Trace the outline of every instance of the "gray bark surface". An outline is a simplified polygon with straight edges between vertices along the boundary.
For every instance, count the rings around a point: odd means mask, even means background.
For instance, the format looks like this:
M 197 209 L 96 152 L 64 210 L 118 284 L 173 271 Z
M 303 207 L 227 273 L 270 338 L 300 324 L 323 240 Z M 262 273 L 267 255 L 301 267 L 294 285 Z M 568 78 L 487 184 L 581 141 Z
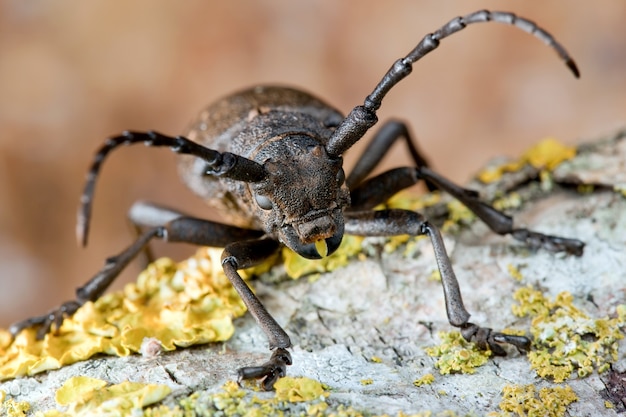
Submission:
M 424 348 L 438 344 L 437 332 L 455 330 L 447 321 L 440 282 L 429 279 L 436 265 L 429 239 L 419 239 L 410 254 L 404 253 L 404 246 L 391 253 L 384 252 L 380 239 L 369 239 L 365 245 L 366 258 L 354 260 L 347 266 L 321 276 L 313 282 L 305 278 L 277 283 L 257 281 L 254 286 L 268 309 L 291 336 L 294 347 L 292 351 L 294 363 L 288 370 L 290 376 L 307 376 L 331 387 L 328 404 L 345 404 L 373 414 L 451 410 L 461 415 L 472 413 L 479 415 L 498 410 L 503 386 L 533 384 L 539 387 L 552 387 L 554 383 L 536 376 L 525 356 L 511 350 L 509 356 L 492 358 L 472 374 L 440 375 Z M 596 319 L 613 314 L 617 305 L 626 303 L 626 196 L 613 188 L 626 185 L 626 138 L 622 134 L 583 146 L 576 157 L 558 167 L 554 174 L 555 182 L 595 184 L 595 192 L 584 193 L 558 186 L 546 192 L 521 187 L 518 191 L 528 199 L 519 210 L 512 212 L 518 225 L 545 233 L 578 238 L 586 243 L 584 255 L 580 258 L 541 251 L 531 252 L 513 239 L 496 235 L 479 221 L 457 233 L 444 233 L 444 239 L 460 284 L 466 307 L 475 323 L 497 329 L 508 327 L 528 330 L 529 319 L 515 317 L 511 311 L 515 289 L 531 284 L 552 297 L 565 290 L 573 294 L 575 305 Z M 225 343 L 182 349 L 149 359 L 136 355 L 124 358 L 99 357 L 40 375 L 3 382 L 0 386 L 13 399 L 30 402 L 34 410 L 55 409 L 54 392 L 72 375 L 86 375 L 116 383 L 126 380 L 166 384 L 174 390 L 166 402 L 173 403 L 174 397 L 202 390 L 217 391 L 226 381 L 235 379 L 237 367 L 258 363 L 268 358 L 267 341 L 250 316 L 246 316 L 236 321 L 237 329 L 233 338 Z M 572 378 L 565 382 L 574 390 L 579 399 L 568 406 L 568 416 L 616 416 L 619 408 L 605 408 L 606 375 L 595 373 L 586 378 Z M 487 186 L 474 184 L 485 195 L 519 181 L 511 174 L 498 183 Z M 626 367 L 626 343 L 621 339 L 618 362 L 612 368 L 623 371 Z M 417 387 L 412 382 L 428 372 L 436 376 L 433 384 Z M 508 271 L 509 264 L 518 267 L 523 275 L 522 282 L 514 280 Z M 260 397 L 274 395 L 270 393 L 254 393 Z

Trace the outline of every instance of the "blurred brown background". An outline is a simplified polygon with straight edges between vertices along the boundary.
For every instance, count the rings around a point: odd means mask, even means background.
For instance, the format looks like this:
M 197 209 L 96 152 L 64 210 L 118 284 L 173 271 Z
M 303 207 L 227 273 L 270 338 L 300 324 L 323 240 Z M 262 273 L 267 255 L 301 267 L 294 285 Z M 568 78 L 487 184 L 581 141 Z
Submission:
M 213 100 L 236 89 L 259 83 L 276 82 L 300 86 L 316 93 L 345 112 L 363 100 L 394 60 L 410 51 L 422 36 L 455 16 L 483 8 L 508 9 L 538 22 L 569 49 L 581 68 L 582 80 L 575 80 L 551 50 L 519 30 L 495 24 L 475 26 L 444 41 L 438 50 L 416 65 L 412 75 L 389 94 L 380 112 L 381 120 L 393 116 L 408 120 L 435 168 L 458 181 L 464 181 L 488 159 L 499 154 L 514 155 L 549 134 L 571 143 L 610 131 L 626 122 L 626 3 L 618 0 L 566 0 L 546 2 L 508 2 L 463 0 L 442 2 L 413 0 L 385 2 L 375 0 L 294 2 L 289 0 L 212 2 L 195 0 L 180 2 L 153 0 L 114 2 L 102 0 L 88 2 L 0 0 L 0 327 L 28 315 L 41 313 L 74 295 L 74 290 L 102 266 L 103 260 L 132 242 L 124 214 L 134 200 L 147 199 L 179 207 L 198 215 L 206 215 L 203 205 L 177 181 L 173 156 L 166 150 L 127 147 L 108 158 L 96 195 L 90 244 L 87 249 L 77 248 L 74 235 L 75 213 L 85 173 L 96 148 L 109 136 L 126 129 L 154 129 L 171 134 L 180 133 L 199 110 Z M 190 248 L 158 245 L 158 253 L 181 258 Z M 135 263 L 118 283 L 117 288 L 140 270 Z M 401 164 L 403 148 L 399 147 L 390 162 Z

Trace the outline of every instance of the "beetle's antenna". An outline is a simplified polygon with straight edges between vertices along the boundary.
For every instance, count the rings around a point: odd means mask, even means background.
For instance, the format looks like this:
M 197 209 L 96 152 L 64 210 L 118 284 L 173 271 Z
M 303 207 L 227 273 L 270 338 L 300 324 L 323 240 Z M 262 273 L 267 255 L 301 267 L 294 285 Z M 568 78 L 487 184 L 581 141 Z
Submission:
M 169 147 L 173 152 L 195 156 L 207 162 L 207 174 L 226 177 L 246 182 L 258 182 L 265 178 L 266 172 L 262 165 L 246 158 L 228 152 L 222 153 L 205 147 L 182 136 L 170 137 L 153 131 L 145 132 L 135 132 L 125 131 L 121 135 L 108 139 L 95 155 L 94 160 L 86 176 L 86 183 L 80 200 L 81 204 L 78 211 L 76 231 L 77 239 L 80 245 L 85 246 L 88 239 L 89 228 L 95 184 L 103 161 L 111 151 L 120 146 L 141 143 L 147 146 L 156 147 Z
M 493 21 L 514 26 L 536 37 L 554 50 L 565 63 L 577 79 L 581 75 L 574 61 L 563 46 L 556 41 L 554 37 L 531 21 L 517 16 L 513 13 L 481 10 L 452 20 L 433 33 L 426 35 L 419 43 L 407 56 L 396 61 L 369 96 L 365 100 L 364 105 L 355 107 L 334 132 L 326 147 L 328 154 L 337 156 L 341 155 L 362 137 L 377 121 L 376 112 L 379 108 L 384 97 L 396 84 L 410 74 L 414 63 L 438 47 L 441 40 L 463 29 L 469 24 Z

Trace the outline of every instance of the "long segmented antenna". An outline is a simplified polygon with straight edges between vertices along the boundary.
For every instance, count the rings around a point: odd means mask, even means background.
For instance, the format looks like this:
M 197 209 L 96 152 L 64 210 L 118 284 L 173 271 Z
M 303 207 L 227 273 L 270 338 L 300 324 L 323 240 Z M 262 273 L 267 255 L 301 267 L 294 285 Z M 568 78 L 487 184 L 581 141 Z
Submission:
M 438 47 L 441 40 L 463 29 L 469 24 L 493 21 L 514 26 L 536 37 L 554 50 L 565 63 L 577 79 L 580 75 L 577 66 L 564 47 L 556 41 L 554 37 L 531 21 L 517 16 L 514 13 L 482 10 L 452 20 L 433 33 L 426 35 L 419 43 L 407 56 L 396 61 L 369 96 L 365 100 L 364 105 L 355 107 L 336 130 L 330 139 L 326 147 L 328 153 L 337 156 L 341 155 L 362 137 L 377 121 L 376 111 L 381 105 L 382 100 L 395 85 L 411 73 L 413 64 Z
M 243 157 L 228 152 L 222 153 L 205 147 L 182 136 L 170 137 L 153 131 L 145 132 L 135 132 L 125 131 L 121 135 L 108 139 L 95 155 L 94 160 L 86 176 L 86 183 L 80 200 L 81 204 L 78 211 L 76 231 L 77 239 L 80 245 L 85 246 L 88 238 L 89 228 L 95 184 L 103 161 L 111 151 L 120 146 L 141 143 L 147 146 L 156 147 L 169 147 L 173 152 L 195 156 L 207 162 L 207 174 L 226 177 L 246 182 L 257 182 L 266 177 L 266 171 L 262 165 Z

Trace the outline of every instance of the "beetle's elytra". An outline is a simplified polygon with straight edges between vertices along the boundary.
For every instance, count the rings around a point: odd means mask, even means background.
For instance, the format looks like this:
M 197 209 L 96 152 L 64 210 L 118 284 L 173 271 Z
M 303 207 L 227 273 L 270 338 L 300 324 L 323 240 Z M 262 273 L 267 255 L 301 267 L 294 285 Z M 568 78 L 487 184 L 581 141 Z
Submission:
M 529 20 L 504 12 L 479 11 L 452 20 L 433 33 L 426 35 L 408 55 L 396 61 L 369 95 L 345 117 L 337 110 L 308 93 L 286 87 L 256 86 L 221 99 L 202 112 L 185 136 L 170 137 L 154 132 L 126 132 L 107 141 L 97 153 L 88 175 L 78 217 L 77 232 L 79 241 L 86 245 L 95 183 L 102 163 L 109 153 L 121 145 L 140 143 L 150 146 L 166 146 L 179 154 L 180 175 L 186 184 L 209 204 L 221 209 L 230 225 L 191 217 L 180 212 L 146 203 L 136 203 L 128 213 L 132 222 L 143 231 L 136 241 L 116 256 L 108 258 L 103 268 L 77 291 L 77 298 L 42 316 L 27 319 L 11 326 L 14 336 L 24 328 L 38 325 L 40 338 L 53 327 L 58 329 L 64 318 L 88 301 L 97 299 L 124 268 L 154 238 L 223 247 L 222 264 L 226 274 L 269 340 L 271 358 L 263 364 L 239 369 L 240 379 L 261 378 L 264 389 L 270 389 L 291 363 L 290 338 L 241 278 L 237 271 L 258 264 L 284 245 L 306 258 L 314 259 L 333 253 L 341 243 L 344 234 L 369 236 L 426 235 L 431 239 L 442 280 L 448 318 L 451 325 L 458 327 L 465 338 L 500 355 L 507 353 L 500 344 L 509 344 L 523 350 L 530 348 L 530 340 L 522 336 L 507 335 L 469 322 L 470 315 L 464 307 L 459 286 L 438 229 L 418 212 L 394 209 L 372 210 L 392 195 L 422 180 L 431 188 L 448 192 L 469 208 L 497 234 L 509 234 L 530 247 L 580 256 L 585 245 L 578 240 L 553 236 L 514 227 L 512 218 L 482 202 L 476 192 L 458 186 L 431 170 L 415 145 L 406 124 L 396 121 L 386 122 L 372 137 L 370 143 L 348 176 L 344 174 L 342 155 L 377 123 L 377 111 L 387 93 L 410 72 L 414 63 L 439 46 L 441 40 L 473 23 L 494 21 L 514 26 L 538 38 L 553 49 L 577 78 L 578 69 L 566 50 L 548 33 Z M 393 169 L 373 177 L 368 177 L 397 139 L 405 141 L 415 165 Z

